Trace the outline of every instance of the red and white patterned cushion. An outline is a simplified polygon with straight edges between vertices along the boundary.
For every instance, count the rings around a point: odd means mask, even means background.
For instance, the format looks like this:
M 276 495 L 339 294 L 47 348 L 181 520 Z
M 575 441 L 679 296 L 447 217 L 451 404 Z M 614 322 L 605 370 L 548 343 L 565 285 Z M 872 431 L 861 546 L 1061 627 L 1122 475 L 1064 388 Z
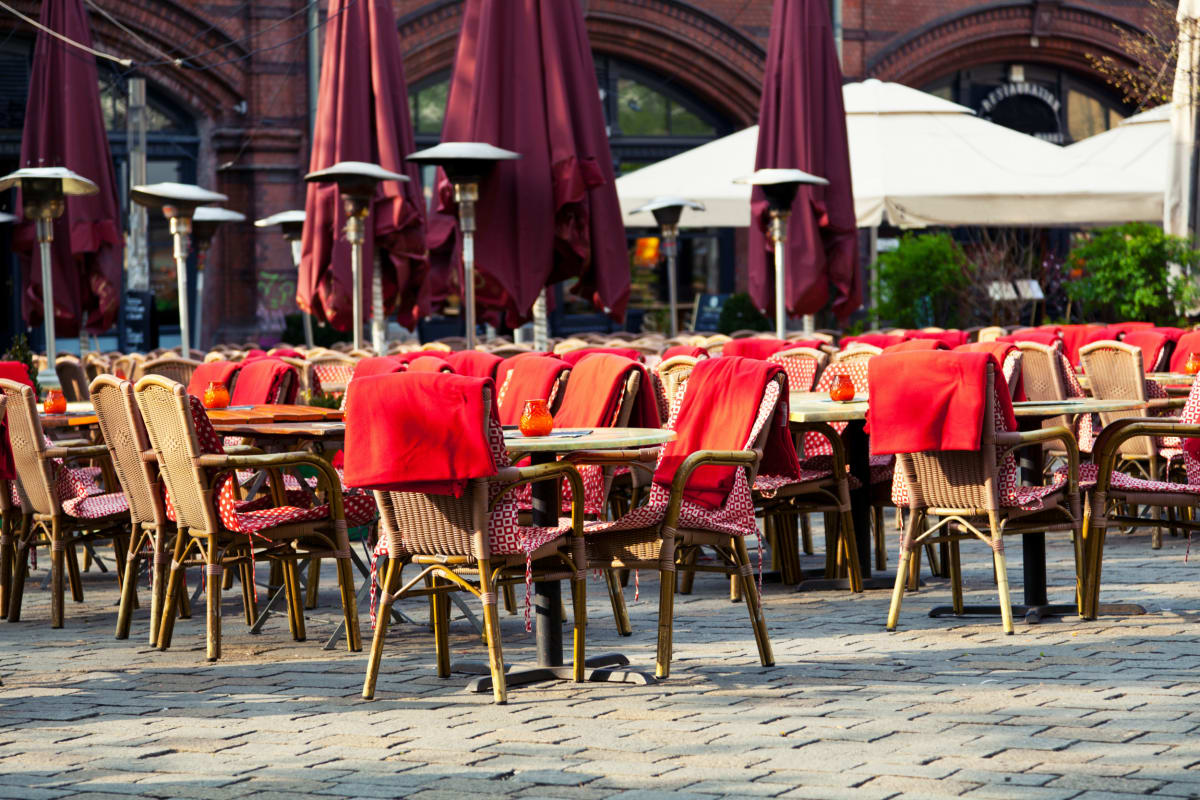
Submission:
M 804 392 L 813 391 L 818 365 L 818 361 L 814 357 L 803 355 L 797 355 L 785 356 L 778 353 L 769 357 L 768 361 L 782 366 L 787 374 L 790 391 Z
M 129 509 L 127 499 L 122 492 L 109 493 L 78 496 L 62 502 L 62 509 L 69 515 L 78 519 L 98 519 L 127 513 Z
M 839 377 L 843 374 L 849 375 L 857 394 L 864 395 L 868 392 L 868 358 L 855 358 L 850 360 L 831 363 L 822 373 L 815 388 L 816 392 L 827 392 L 832 389 Z M 802 442 L 803 456 L 806 460 L 812 456 L 831 455 L 833 450 L 828 440 L 818 432 L 805 432 Z M 835 422 L 830 424 L 839 434 L 846 428 L 847 422 Z
M 323 384 L 335 383 L 347 385 L 353 376 L 354 364 L 314 364 L 311 369 L 313 378 Z
M 1110 489 L 1117 491 L 1136 493 L 1175 493 L 1200 495 L 1200 483 L 1181 483 L 1165 481 L 1154 481 L 1135 477 L 1119 471 L 1112 471 L 1110 479 Z M 1079 485 L 1081 491 L 1090 491 L 1095 488 L 1098 477 L 1098 465 L 1091 463 L 1083 463 L 1079 469 Z M 1067 467 L 1062 467 L 1054 473 L 1055 482 L 1065 482 L 1067 478 Z

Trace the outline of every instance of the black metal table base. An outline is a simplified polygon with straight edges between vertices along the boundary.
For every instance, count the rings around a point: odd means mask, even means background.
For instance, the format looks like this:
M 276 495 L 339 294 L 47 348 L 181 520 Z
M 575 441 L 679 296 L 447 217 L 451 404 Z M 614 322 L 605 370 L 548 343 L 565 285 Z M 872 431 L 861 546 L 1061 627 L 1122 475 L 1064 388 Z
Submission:
M 1012 612 L 1014 619 L 1023 616 L 1027 624 L 1036 624 L 1049 617 L 1078 616 L 1078 608 L 1076 604 L 1045 604 L 1041 605 L 1012 605 Z M 930 610 L 929 616 L 934 618 L 953 616 L 986 616 L 997 617 L 1001 615 L 1000 607 L 996 605 L 964 605 L 962 614 L 956 614 L 952 606 L 937 606 Z M 1146 614 L 1145 610 L 1142 606 L 1134 604 L 1100 604 L 1099 615 L 1132 616 Z
M 629 664 L 628 658 L 618 653 L 608 653 L 585 658 L 584 682 L 605 682 L 649 685 L 658 682 L 653 674 L 636 670 L 614 670 L 606 667 L 625 666 Z M 562 680 L 570 681 L 574 679 L 573 665 L 568 664 L 560 666 L 515 666 L 505 670 L 506 685 L 510 687 L 545 681 Z M 452 672 L 474 674 L 478 676 L 469 681 L 464 690 L 473 693 L 492 692 L 492 679 L 488 665 L 472 662 L 452 665 Z

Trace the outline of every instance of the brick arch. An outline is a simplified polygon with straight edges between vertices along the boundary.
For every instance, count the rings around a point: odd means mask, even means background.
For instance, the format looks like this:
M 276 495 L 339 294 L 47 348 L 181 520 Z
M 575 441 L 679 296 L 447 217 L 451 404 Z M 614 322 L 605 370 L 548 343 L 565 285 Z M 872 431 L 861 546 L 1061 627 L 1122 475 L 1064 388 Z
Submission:
M 1052 0 L 1018 0 L 1014 2 L 999 2 L 943 16 L 915 30 L 868 59 L 866 69 L 868 76 L 919 87 L 961 69 L 998 61 L 1021 61 L 1050 65 L 1069 70 L 1102 85 L 1106 83 L 1105 76 L 1096 70 L 1089 57 L 1110 57 L 1118 66 L 1133 67 L 1133 61 L 1121 50 L 1120 32 L 1135 30 L 1129 22 L 1105 13 L 1071 3 L 1059 3 Z
M 765 52 L 758 43 L 714 16 L 682 0 L 589 0 L 585 14 L 589 37 L 595 51 L 625 60 L 667 77 L 704 102 L 714 113 L 742 127 L 757 121 Z M 462 11 L 462 0 L 436 0 L 398 20 L 398 29 L 405 51 L 405 67 L 408 80 L 414 83 L 453 66 Z

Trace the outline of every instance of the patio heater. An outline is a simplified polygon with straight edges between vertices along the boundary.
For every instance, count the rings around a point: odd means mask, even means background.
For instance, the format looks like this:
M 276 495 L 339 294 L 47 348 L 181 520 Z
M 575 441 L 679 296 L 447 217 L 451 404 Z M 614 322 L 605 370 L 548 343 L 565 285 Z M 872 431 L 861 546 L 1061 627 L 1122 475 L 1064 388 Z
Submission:
M 683 209 L 688 208 L 703 211 L 706 207 L 698 202 L 676 197 L 662 196 L 653 199 L 646 204 L 630 213 L 631 215 L 646 212 L 652 212 L 661 229 L 662 239 L 666 253 L 670 318 L 669 331 L 672 338 L 678 334 L 677 306 L 678 302 L 678 281 L 676 269 L 677 254 L 678 225 Z
M 160 208 L 170 223 L 170 231 L 173 237 L 173 255 L 176 265 L 181 339 L 180 352 L 185 357 L 189 357 L 192 343 L 188 306 L 187 257 L 194 213 L 199 207 L 227 201 L 226 195 L 194 185 L 171 182 L 163 182 L 154 184 L 133 186 L 131 190 L 131 200 L 148 208 Z
M 773 245 L 775 267 L 776 335 L 782 340 L 786 335 L 786 258 L 785 247 L 787 232 L 787 223 L 796 194 L 801 184 L 828 185 L 828 180 L 796 169 L 782 169 L 768 168 L 758 170 L 750 176 L 735 179 L 734 182 L 761 187 L 767 200 L 771 221 L 770 237 Z M 809 334 L 813 332 L 814 324 L 813 315 L 803 315 L 804 333 Z
M 407 176 L 387 170 L 377 164 L 355 161 L 342 161 L 324 169 L 308 173 L 304 179 L 309 182 L 337 184 L 347 219 L 345 228 L 346 238 L 351 246 L 353 329 L 353 345 L 356 350 L 362 346 L 362 293 L 361 276 L 364 260 L 366 220 L 369 215 L 378 184 L 382 181 L 409 181 Z M 372 301 L 372 345 L 379 355 L 386 351 L 386 321 L 382 293 L 382 279 L 378 266 L 373 263 Z
M 196 209 L 193 218 L 193 244 L 197 253 L 196 310 L 197 321 L 195 343 L 196 348 L 200 350 L 203 339 L 204 270 L 210 245 L 218 227 L 224 223 L 244 222 L 246 218 L 243 214 L 225 208 L 207 206 Z
M 302 232 L 306 214 L 305 210 L 288 210 L 255 221 L 255 227 L 264 228 L 279 225 L 284 239 L 291 244 L 293 264 L 298 270 L 302 256 Z M 301 311 L 306 347 L 310 348 L 314 347 L 314 338 L 311 313 L 305 311 Z
M 462 294 L 466 337 L 469 349 L 474 349 L 476 341 L 476 321 L 474 274 L 474 235 L 476 228 L 475 205 L 479 198 L 479 186 L 498 161 L 520 159 L 520 154 L 479 142 L 447 142 L 409 155 L 407 160 L 420 164 L 428 164 L 441 167 L 454 188 L 454 198 L 458 208 L 458 216 L 463 237 L 462 255 L 463 267 Z M 535 331 L 537 328 L 537 314 L 535 305 Z M 542 301 L 543 330 L 545 313 Z
M 35 220 L 41 263 L 43 311 L 47 360 L 46 367 L 38 373 L 38 384 L 51 389 L 59 386 L 56 370 L 56 353 L 55 310 L 53 287 L 51 243 L 54 235 L 54 220 L 62 216 L 66 207 L 66 197 L 96 194 L 100 190 L 96 184 L 64 167 L 26 167 L 0 178 L 0 193 L 15 186 L 21 189 L 23 213 L 25 218 Z

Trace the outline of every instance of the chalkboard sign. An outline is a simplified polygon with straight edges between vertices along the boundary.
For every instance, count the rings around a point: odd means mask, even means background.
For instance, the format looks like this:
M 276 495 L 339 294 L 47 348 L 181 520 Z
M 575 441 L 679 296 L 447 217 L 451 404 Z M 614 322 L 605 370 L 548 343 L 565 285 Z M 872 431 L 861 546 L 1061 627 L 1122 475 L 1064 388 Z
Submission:
M 119 348 L 124 352 L 146 352 L 158 348 L 158 332 L 155 317 L 154 296 L 153 292 L 127 291 L 124 296 L 121 311 L 121 322 L 119 330 Z
M 731 296 L 730 294 L 700 294 L 696 297 L 693 309 L 692 324 L 692 331 L 717 331 L 721 313 L 725 304 Z

